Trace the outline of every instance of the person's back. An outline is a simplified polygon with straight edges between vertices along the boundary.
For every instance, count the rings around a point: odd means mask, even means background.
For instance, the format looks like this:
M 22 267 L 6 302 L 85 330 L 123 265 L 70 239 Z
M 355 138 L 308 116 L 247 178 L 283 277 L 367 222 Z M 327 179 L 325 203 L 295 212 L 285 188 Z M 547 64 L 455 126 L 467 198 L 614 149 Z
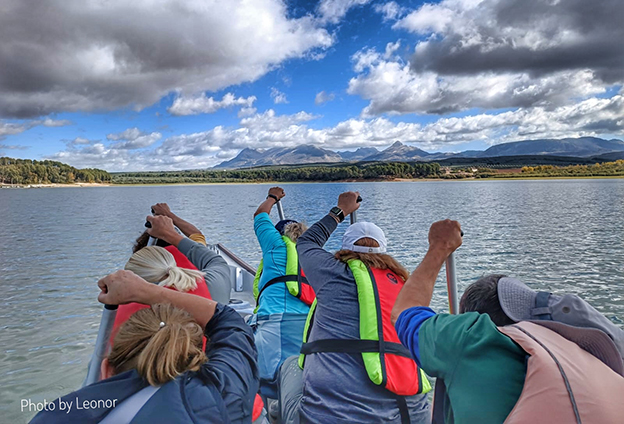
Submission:
M 61 398 L 65 405 L 73 405 L 71 411 L 61 409 L 59 400 L 55 401 L 56 409 L 41 412 L 33 419 L 33 423 L 61 423 L 68 422 L 103 423 L 146 422 L 208 423 L 251 423 L 253 402 L 258 388 L 256 357 L 252 331 L 235 311 L 228 307 L 200 297 L 165 289 L 146 282 L 130 272 L 120 271 L 98 282 L 102 290 L 100 301 L 112 304 L 128 302 L 132 300 L 151 305 L 149 309 L 140 310 L 122 325 L 115 339 L 112 351 L 102 364 L 103 380 Z M 211 340 L 202 352 L 202 334 Z M 190 310 L 188 313 L 171 305 Z
M 508 337 L 500 333 L 488 315 L 472 312 L 458 315 L 438 314 L 425 321 L 419 329 L 420 363 L 427 374 L 443 381 L 448 395 L 452 400 L 452 410 L 446 408 L 446 423 L 467 424 L 473 423 L 494 424 L 503 422 L 518 400 L 524 384 L 526 371 L 526 353 Z M 397 321 L 397 327 L 401 340 L 409 341 L 411 333 L 403 325 L 403 321 Z M 400 316 L 400 320 L 410 320 L 412 316 L 408 311 Z M 406 347 L 411 348 L 410 344 L 406 342 Z
M 385 383 L 379 384 L 372 381 L 361 353 L 349 353 L 324 351 L 306 355 L 303 370 L 304 390 L 300 405 L 302 422 L 321 423 L 402 423 L 401 402 L 405 399 L 411 423 L 429 422 L 429 407 L 425 395 L 399 396 L 387 389 Z M 351 340 L 362 340 L 360 329 L 362 318 L 358 293 L 358 284 L 345 256 L 342 260 L 338 258 L 342 251 L 335 255 L 326 251 L 322 247 L 337 226 L 337 220 L 331 213 L 312 226 L 299 240 L 297 246 L 302 264 L 317 295 L 317 303 L 312 326 L 308 340 L 313 344 L 317 341 L 330 339 Z M 422 377 L 418 374 L 397 376 L 413 380 Z M 390 309 L 380 312 L 373 320 L 379 324 L 379 319 L 383 313 L 390 313 Z M 366 251 L 376 251 L 380 249 L 367 247 Z M 391 273 L 393 279 L 403 278 Z M 383 275 L 391 272 L 387 269 Z M 429 385 L 423 381 L 423 386 Z M 348 258 L 349 253 L 344 251 Z
M 276 187 L 269 189 L 269 195 L 259 206 L 254 215 L 254 230 L 262 250 L 262 258 L 254 284 L 254 293 L 258 306 L 250 324 L 255 327 L 256 344 L 258 349 L 262 394 L 270 398 L 277 398 L 277 371 L 285 359 L 298 353 L 301 346 L 303 330 L 307 314 L 314 297 L 313 291 L 303 279 L 303 274 L 300 268 L 295 246 L 298 236 L 306 229 L 305 225 L 291 220 L 280 221 L 277 225 L 272 224 L 269 214 L 270 210 L 285 194 L 281 188 Z
M 328 353 L 307 355 L 303 371 L 304 391 L 301 407 L 303 422 L 341 423 L 401 423 L 396 398 L 385 388 L 372 383 L 366 370 L 361 354 Z M 336 339 L 358 340 L 360 336 L 359 308 L 356 284 L 342 277 L 348 273 L 346 264 L 337 263 L 335 279 L 330 279 L 327 289 L 320 289 L 317 293 L 318 302 L 315 313 L 315 318 L 309 340 Z M 417 415 L 423 411 L 413 409 L 420 408 L 428 415 L 428 404 L 418 396 L 407 399 L 408 407 Z M 324 273 L 331 273 L 331 269 L 325 268 Z
M 460 301 L 460 315 L 436 314 L 429 306 L 437 276 L 447 256 L 461 245 L 461 230 L 458 222 L 447 220 L 434 223 L 429 232 L 430 249 L 424 259 L 409 278 L 398 297 L 393 310 L 393 319 L 400 339 L 427 373 L 437 378 L 433 423 L 480 423 L 484 424 L 538 422 L 571 422 L 570 417 L 586 416 L 581 422 L 612 422 L 611 417 L 624 415 L 624 404 L 614 400 L 613 393 L 624 391 L 624 366 L 614 340 L 624 340 L 624 333 L 578 297 L 574 308 L 560 301 L 570 298 L 535 292 L 517 280 L 500 275 L 492 275 L 481 278 L 466 289 Z M 571 320 L 576 326 L 565 324 L 564 320 Z M 535 421 L 540 413 L 544 413 L 540 421 Z

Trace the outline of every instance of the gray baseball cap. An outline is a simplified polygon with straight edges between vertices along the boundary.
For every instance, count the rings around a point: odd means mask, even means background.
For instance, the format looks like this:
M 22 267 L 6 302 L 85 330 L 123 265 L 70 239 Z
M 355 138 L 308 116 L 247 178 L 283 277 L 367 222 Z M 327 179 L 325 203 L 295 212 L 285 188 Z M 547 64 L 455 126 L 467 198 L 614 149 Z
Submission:
M 578 296 L 570 294 L 559 296 L 546 292 L 536 292 L 517 279 L 503 276 L 498 283 L 498 296 L 502 309 L 508 317 L 515 321 L 531 321 L 548 327 L 574 342 L 586 350 L 598 357 L 621 374 L 622 362 L 624 355 L 624 331 L 585 301 Z M 599 332 L 591 330 L 599 330 L 608 336 L 608 340 L 601 336 Z M 619 360 L 612 359 L 614 348 Z

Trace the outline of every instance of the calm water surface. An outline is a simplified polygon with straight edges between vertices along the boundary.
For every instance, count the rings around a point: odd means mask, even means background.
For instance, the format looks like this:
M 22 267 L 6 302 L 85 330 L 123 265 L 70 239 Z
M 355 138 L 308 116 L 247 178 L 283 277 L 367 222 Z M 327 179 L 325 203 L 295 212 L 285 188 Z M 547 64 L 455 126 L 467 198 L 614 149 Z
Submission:
M 154 202 L 168 202 L 176 213 L 200 227 L 212 242 L 223 242 L 254 266 L 259 263 L 259 247 L 253 233 L 252 216 L 258 204 L 265 198 L 269 185 L 218 185 L 210 186 L 171 186 L 0 190 L 0 422 L 23 423 L 35 414 L 20 411 L 20 399 L 51 400 L 80 387 L 96 336 L 101 310 L 97 298 L 96 280 L 122 267 L 130 254 L 133 240 L 142 232 L 144 219 Z M 335 205 L 339 192 L 359 189 L 364 199 L 358 219 L 375 222 L 386 231 L 390 252 L 412 271 L 426 251 L 429 224 L 446 217 L 459 220 L 465 232 L 464 244 L 457 253 L 457 268 L 461 289 L 484 274 L 504 273 L 518 277 L 537 289 L 580 294 L 619 325 L 624 324 L 624 180 L 553 180 L 545 181 L 490 181 L 330 184 L 285 184 L 287 195 L 283 202 L 287 216 L 313 223 Z M 435 309 L 446 309 L 446 293 L 442 273 L 432 302 Z M 336 251 L 347 223 L 341 225 L 326 247 Z

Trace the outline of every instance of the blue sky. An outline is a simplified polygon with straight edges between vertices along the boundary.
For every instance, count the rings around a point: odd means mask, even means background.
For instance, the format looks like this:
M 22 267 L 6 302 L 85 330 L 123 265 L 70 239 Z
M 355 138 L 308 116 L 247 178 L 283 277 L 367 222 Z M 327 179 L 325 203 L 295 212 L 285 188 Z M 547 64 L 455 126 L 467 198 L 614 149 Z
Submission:
M 7 0 L 7 12 L 0 17 L 0 37 L 6 42 L 0 52 L 0 156 L 59 160 L 78 167 L 99 167 L 110 171 L 191 169 L 213 166 L 232 157 L 245 147 L 262 149 L 310 144 L 334 150 L 351 150 L 361 147 L 385 148 L 397 140 L 430 151 L 480 150 L 499 143 L 524 139 L 590 136 L 622 138 L 624 130 L 623 69 L 622 27 L 616 18 L 624 9 L 621 1 L 605 0 L 588 12 L 574 1 L 447 0 L 440 2 L 353 0 L 290 1 L 258 0 L 243 7 L 241 1 L 170 0 L 110 1 L 103 6 L 94 0 L 73 4 L 59 0 L 49 2 L 48 8 L 26 7 L 17 0 Z

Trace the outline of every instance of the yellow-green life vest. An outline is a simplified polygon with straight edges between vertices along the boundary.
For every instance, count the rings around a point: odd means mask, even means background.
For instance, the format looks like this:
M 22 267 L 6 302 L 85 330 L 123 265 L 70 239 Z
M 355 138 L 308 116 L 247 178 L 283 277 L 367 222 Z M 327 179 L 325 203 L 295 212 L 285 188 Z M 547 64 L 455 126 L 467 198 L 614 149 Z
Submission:
M 257 304 L 259 305 L 261 294 L 271 285 L 282 282 L 286 284 L 287 289 L 290 294 L 296 297 L 308 305 L 312 304 L 315 298 L 313 289 L 309 285 L 305 276 L 299 265 L 298 257 L 296 249 L 296 245 L 288 236 L 282 236 L 286 249 L 287 256 L 285 275 L 274 278 L 263 285 L 262 289 L 259 289 L 259 283 L 263 270 L 263 260 L 261 260 L 254 279 L 253 290 L 253 294 Z
M 404 283 L 400 277 L 391 271 L 370 268 L 358 260 L 350 260 L 348 265 L 354 277 L 357 287 L 359 310 L 360 340 L 325 339 L 308 342 L 313 325 L 317 304 L 316 299 L 311 306 L 304 330 L 302 352 L 299 359 L 299 366 L 303 369 L 306 355 L 326 352 L 343 353 L 360 353 L 369 378 L 374 384 L 379 385 L 400 396 L 408 396 L 431 391 L 431 386 L 425 374 L 416 363 L 409 352 L 400 342 L 390 316 L 393 305 Z

